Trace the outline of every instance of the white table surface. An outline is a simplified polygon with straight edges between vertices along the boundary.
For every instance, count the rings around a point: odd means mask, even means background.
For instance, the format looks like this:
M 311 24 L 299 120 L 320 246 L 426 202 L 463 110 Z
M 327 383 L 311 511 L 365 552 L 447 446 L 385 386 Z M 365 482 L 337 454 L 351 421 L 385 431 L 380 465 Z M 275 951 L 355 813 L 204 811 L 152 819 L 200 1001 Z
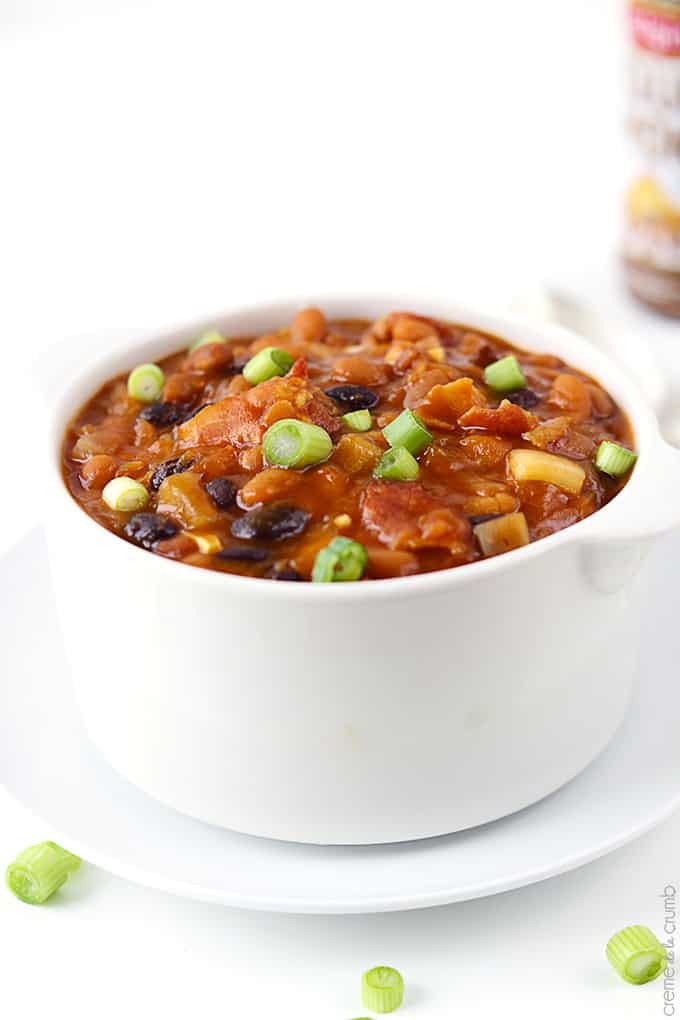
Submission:
M 669 374 L 680 377 L 675 349 L 680 328 L 633 309 L 618 290 L 612 264 L 626 156 L 620 131 L 623 51 L 618 0 L 579 0 L 563 6 L 534 0 L 383 2 L 191 3 L 0 0 L 0 350 L 3 368 L 4 468 L 0 482 L 0 532 L 6 545 L 35 519 L 16 493 L 39 491 L 39 479 L 18 477 L 11 461 L 41 442 L 25 418 L 36 395 L 29 365 L 64 337 L 102 327 L 153 327 L 273 293 L 366 289 L 442 291 L 497 305 L 541 281 L 567 281 L 646 338 Z M 408 981 L 408 1016 L 423 1018 L 511 1016 L 640 1020 L 664 1015 L 661 984 L 635 990 L 618 981 L 603 960 L 603 945 L 616 928 L 635 921 L 662 929 L 661 890 L 680 881 L 680 817 L 676 817 L 636 843 L 582 870 L 524 890 L 468 904 L 408 914 L 339 918 L 267 916 L 187 902 L 139 888 L 87 867 L 58 902 L 37 911 L 0 894 L 0 1015 L 29 1020 L 49 1012 L 72 1017 L 325 1017 L 345 1020 L 362 1014 L 356 991 L 361 970 L 378 961 L 399 966 Z M 0 792 L 0 861 L 51 833 Z

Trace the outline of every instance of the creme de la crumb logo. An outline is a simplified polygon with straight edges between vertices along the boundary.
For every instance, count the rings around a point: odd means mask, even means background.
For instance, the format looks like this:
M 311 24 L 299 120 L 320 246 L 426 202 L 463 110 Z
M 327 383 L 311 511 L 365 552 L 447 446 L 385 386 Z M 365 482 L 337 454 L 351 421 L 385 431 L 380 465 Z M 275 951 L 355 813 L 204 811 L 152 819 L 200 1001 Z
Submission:
M 667 953 L 667 964 L 663 974 L 663 1011 L 665 1017 L 674 1017 L 676 1013 L 676 995 L 675 982 L 676 968 L 675 964 L 676 954 L 677 913 L 676 908 L 677 889 L 672 885 L 667 885 L 661 895 L 664 905 L 664 918 L 663 931 L 664 935 L 662 942 Z

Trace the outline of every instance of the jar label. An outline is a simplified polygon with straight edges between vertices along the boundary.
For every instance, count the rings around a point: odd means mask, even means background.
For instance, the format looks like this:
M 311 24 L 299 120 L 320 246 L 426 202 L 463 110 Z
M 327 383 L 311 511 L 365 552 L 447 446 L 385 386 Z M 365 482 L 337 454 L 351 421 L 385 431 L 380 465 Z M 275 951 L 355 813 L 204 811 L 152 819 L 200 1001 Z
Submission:
M 674 6 L 661 0 L 657 3 L 634 0 L 630 7 L 633 44 L 631 67 L 628 127 L 633 149 L 634 172 L 627 196 L 624 253 L 628 258 L 662 272 L 680 273 L 680 4 Z

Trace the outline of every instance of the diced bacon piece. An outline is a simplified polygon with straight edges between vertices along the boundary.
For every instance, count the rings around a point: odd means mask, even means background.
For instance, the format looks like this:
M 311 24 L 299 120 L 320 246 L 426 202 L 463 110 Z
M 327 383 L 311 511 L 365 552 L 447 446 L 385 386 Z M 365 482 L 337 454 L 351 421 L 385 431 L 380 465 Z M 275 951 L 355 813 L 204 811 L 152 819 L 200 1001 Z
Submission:
M 318 388 L 305 379 L 287 376 L 270 379 L 237 396 L 230 396 L 206 408 L 178 428 L 178 437 L 183 447 L 229 444 L 238 449 L 258 445 L 270 421 L 268 414 L 277 404 L 291 409 L 290 416 L 319 425 L 331 433 L 336 432 L 342 425 L 336 413 L 335 404 Z
M 258 444 L 261 440 L 263 429 L 258 412 L 247 401 L 244 396 L 232 396 L 205 408 L 189 420 L 178 427 L 177 432 L 180 443 L 184 448 L 196 446 L 206 446 L 228 444 L 236 448 Z
M 419 484 L 411 482 L 371 482 L 365 491 L 362 506 L 362 519 L 365 527 L 376 534 L 380 540 L 391 549 L 414 550 L 425 548 L 444 548 L 462 560 L 467 558 L 471 549 L 471 529 L 467 520 L 455 511 L 443 500 L 425 491 Z
M 295 418 L 309 421 L 322 427 L 332 434 L 342 427 L 335 403 L 318 387 L 314 385 L 307 379 L 289 375 L 282 377 L 277 377 L 259 384 L 247 392 L 244 399 L 261 415 L 278 401 L 288 401 L 296 410 Z
M 438 385 L 445 385 L 460 378 L 460 372 L 451 366 L 447 365 L 434 366 L 430 363 L 424 363 L 412 371 L 407 378 L 404 407 L 414 410 L 418 408 L 431 389 Z
M 459 419 L 459 425 L 464 428 L 477 428 L 484 429 L 497 435 L 520 435 L 531 430 L 538 422 L 538 418 L 529 412 L 507 400 L 503 400 L 498 408 L 487 408 L 474 406 L 464 413 Z
M 566 415 L 542 423 L 524 435 L 525 439 L 537 448 L 572 458 L 577 460 L 588 459 L 593 455 L 596 444 L 590 437 L 581 433 L 573 427 L 572 419 Z
M 485 402 L 484 396 L 474 385 L 473 381 L 469 378 L 462 378 L 444 385 L 436 385 L 431 389 L 417 408 L 419 417 L 429 426 L 434 428 L 453 431 L 458 427 L 458 419 L 467 411 L 474 406 L 482 406 Z

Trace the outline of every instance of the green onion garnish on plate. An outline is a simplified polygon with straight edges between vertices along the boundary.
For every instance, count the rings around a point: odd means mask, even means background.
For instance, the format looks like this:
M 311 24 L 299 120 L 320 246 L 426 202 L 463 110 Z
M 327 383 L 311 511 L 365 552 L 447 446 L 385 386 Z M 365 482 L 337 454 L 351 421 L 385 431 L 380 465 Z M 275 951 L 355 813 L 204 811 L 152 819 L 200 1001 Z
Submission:
M 286 375 L 294 363 L 294 358 L 286 352 L 278 348 L 272 347 L 266 347 L 253 356 L 244 367 L 242 373 L 244 377 L 251 385 L 255 385 L 275 377 Z
M 601 442 L 597 450 L 594 462 L 596 469 L 612 477 L 621 477 L 631 469 L 637 460 L 637 454 L 616 443 L 606 440 Z
M 629 983 L 639 985 L 655 980 L 666 967 L 667 959 L 666 951 L 652 931 L 645 926 L 635 925 L 623 929 L 611 938 L 606 948 L 607 959 L 623 979 Z
M 419 466 L 414 456 L 405 447 L 395 447 L 385 452 L 376 466 L 373 473 L 376 478 L 400 481 L 414 481 L 419 475 Z
M 222 334 L 215 329 L 210 329 L 202 334 L 192 342 L 187 351 L 190 353 L 205 345 L 215 343 L 225 343 L 226 341 Z
M 415 456 L 421 452 L 433 441 L 433 437 L 419 417 L 411 409 L 406 409 L 399 414 L 397 418 L 382 430 L 384 436 L 391 447 L 402 447 Z
M 373 423 L 370 411 L 366 409 L 362 409 L 350 412 L 342 416 L 341 420 L 354 432 L 366 432 L 370 430 Z
M 507 393 L 527 387 L 527 382 L 516 355 L 509 355 L 487 366 L 484 371 L 484 382 L 492 389 L 498 393 Z
M 271 426 L 265 434 L 263 441 L 263 451 L 268 464 L 286 468 L 302 468 L 320 463 L 329 457 L 333 448 L 332 438 L 322 427 L 292 419 L 282 419 Z
M 52 842 L 48 841 L 28 847 L 19 854 L 6 870 L 6 885 L 15 896 L 24 902 L 33 905 L 43 904 L 80 866 L 80 858 L 70 853 Z
M 111 509 L 122 512 L 136 512 L 144 509 L 149 501 L 149 494 L 146 488 L 139 482 L 127 476 L 121 476 L 113 479 L 105 486 L 102 492 L 102 497 L 104 501 Z
M 164 374 L 160 367 L 151 363 L 138 365 L 128 376 L 127 387 L 129 396 L 145 403 L 153 403 L 160 399 L 164 383 Z
M 319 583 L 357 581 L 364 575 L 368 561 L 368 556 L 365 547 L 359 543 L 346 537 L 339 536 L 317 554 L 312 573 L 312 582 Z
M 378 966 L 364 973 L 362 977 L 361 997 L 364 1008 L 376 1013 L 383 1014 L 395 1011 L 403 1002 L 404 983 L 401 975 L 396 969 L 386 966 Z

